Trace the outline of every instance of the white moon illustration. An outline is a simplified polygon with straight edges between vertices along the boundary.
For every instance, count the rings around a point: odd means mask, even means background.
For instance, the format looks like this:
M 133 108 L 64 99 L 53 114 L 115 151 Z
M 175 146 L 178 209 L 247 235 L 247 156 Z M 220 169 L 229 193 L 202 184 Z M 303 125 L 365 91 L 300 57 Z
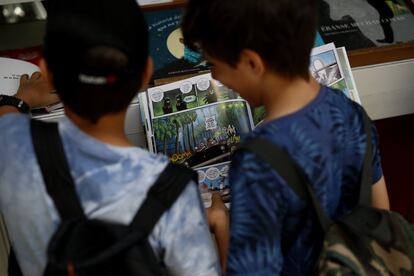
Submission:
M 178 59 L 181 59 L 183 56 L 184 58 L 184 45 L 182 42 L 183 36 L 180 28 L 178 28 L 171 33 L 167 39 L 167 47 L 171 54 Z

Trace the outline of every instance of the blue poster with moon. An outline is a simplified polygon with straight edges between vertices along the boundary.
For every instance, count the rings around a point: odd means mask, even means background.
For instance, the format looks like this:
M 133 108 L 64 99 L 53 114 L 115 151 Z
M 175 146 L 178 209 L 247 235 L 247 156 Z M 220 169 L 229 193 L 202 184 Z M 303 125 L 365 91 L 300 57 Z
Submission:
M 166 9 L 155 11 L 146 12 L 145 17 L 148 25 L 150 54 L 154 62 L 154 80 L 200 72 L 208 69 L 208 65 L 203 59 L 201 54 L 190 50 L 186 47 L 184 45 L 182 34 L 180 27 L 181 18 L 183 10 L 180 8 L 175 8 L 171 9 Z

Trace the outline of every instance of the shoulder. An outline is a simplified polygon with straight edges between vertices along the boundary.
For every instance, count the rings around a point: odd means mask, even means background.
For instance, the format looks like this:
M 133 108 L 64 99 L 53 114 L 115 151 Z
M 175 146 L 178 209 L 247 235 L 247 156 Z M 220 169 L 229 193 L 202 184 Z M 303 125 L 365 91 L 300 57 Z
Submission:
M 11 141 L 13 141 L 12 137 L 17 137 L 17 139 L 20 134 L 26 133 L 30 130 L 29 127 L 30 118 L 27 115 L 18 113 L 14 113 L 10 114 L 7 114 L 0 117 L 0 127 L 2 135 L 1 134 L 0 139 L 11 139 Z
M 239 197 L 244 197 L 248 198 L 252 196 L 256 195 L 260 198 L 265 195 L 270 197 L 283 198 L 287 201 L 290 196 L 291 196 L 290 189 L 286 182 L 280 175 L 277 170 L 273 167 L 263 158 L 258 154 L 245 149 L 240 151 L 236 152 L 230 168 L 229 181 L 232 193 L 232 200 Z M 271 140 L 265 138 L 269 143 L 273 144 L 276 142 Z
M 150 241 L 156 251 L 162 257 L 164 262 L 173 275 L 219 275 L 219 265 L 218 260 L 211 237 L 205 215 L 203 206 L 195 182 L 190 181 L 177 199 L 171 207 L 161 218 L 150 237 Z
M 17 113 L 15 114 L 10 114 L 4 115 L 0 117 L 0 129 L 1 133 L 0 138 L 1 151 L 0 158 L 0 172 L 2 169 L 6 170 L 9 165 L 15 167 L 23 161 L 31 160 L 30 158 L 33 154 L 30 131 L 30 118 L 26 115 Z
M 352 114 L 359 113 L 361 112 L 362 106 L 358 103 L 350 99 L 343 91 L 327 87 L 324 87 L 324 88 L 326 92 L 326 102 L 330 107 L 334 107 L 340 110 L 348 115 Z

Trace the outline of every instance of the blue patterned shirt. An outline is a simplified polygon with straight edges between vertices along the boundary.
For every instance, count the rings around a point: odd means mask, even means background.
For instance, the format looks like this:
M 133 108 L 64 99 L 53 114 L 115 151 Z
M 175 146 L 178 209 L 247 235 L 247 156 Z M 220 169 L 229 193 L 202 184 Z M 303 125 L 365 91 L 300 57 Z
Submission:
M 305 205 L 274 169 L 250 152 L 239 152 L 232 164 L 229 179 L 232 191 L 231 222 L 231 237 L 228 261 L 228 275 L 296 275 L 310 275 L 322 244 L 323 235 L 313 209 Z M 359 192 L 360 179 L 366 144 L 361 107 L 347 98 L 344 94 L 326 87 L 322 87 L 317 97 L 308 105 L 296 112 L 269 122 L 259 127 L 245 139 L 247 140 L 256 137 L 264 138 L 286 150 L 302 169 L 307 177 L 325 212 L 333 219 L 343 216 L 355 206 Z M 372 182 L 376 183 L 382 176 L 376 131 L 372 124 L 373 140 L 373 171 Z
M 111 146 L 100 142 L 82 132 L 68 119 L 64 119 L 59 125 L 59 130 L 76 188 L 85 213 L 89 217 L 128 225 L 143 201 L 149 189 L 167 164 L 167 158 L 151 154 L 145 150 L 133 147 L 129 148 Z M 0 212 L 4 217 L 13 246 L 24 275 L 42 275 L 46 262 L 46 250 L 49 239 L 61 221 L 52 201 L 45 189 L 40 171 L 34 155 L 29 128 L 29 118 L 21 114 L 9 114 L 0 117 L 0 143 L 1 147 L 0 158 Z M 189 184 L 171 208 L 162 216 L 149 237 L 151 246 L 173 275 L 220 275 L 219 264 L 196 185 Z

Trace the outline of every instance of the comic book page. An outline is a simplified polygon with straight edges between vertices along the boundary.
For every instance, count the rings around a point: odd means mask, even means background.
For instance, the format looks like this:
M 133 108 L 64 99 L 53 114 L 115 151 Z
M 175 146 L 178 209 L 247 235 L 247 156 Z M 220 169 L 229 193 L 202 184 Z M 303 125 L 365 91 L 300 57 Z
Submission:
M 336 48 L 332 42 L 318 47 L 313 48 L 310 60 L 310 72 L 315 79 L 321 84 L 329 87 L 343 91 L 346 95 L 350 99 L 361 104 L 360 98 L 356 86 L 346 51 L 344 47 Z M 252 108 L 253 120 L 255 126 L 259 125 L 265 119 L 265 110 L 263 106 Z
M 334 43 L 330 43 L 313 49 L 311 54 L 310 71 L 312 75 L 320 84 L 343 91 L 347 97 L 359 103 L 360 103 L 360 98 L 358 94 L 350 65 L 344 48 L 336 49 Z
M 343 91 L 349 98 L 358 103 L 361 104 L 361 101 L 359 95 L 354 78 L 352 72 L 351 66 L 350 65 L 345 47 L 341 47 L 336 49 L 337 51 L 337 55 L 339 59 L 342 70 L 346 84 L 346 86 Z
M 239 95 L 212 78 L 210 73 L 151 88 L 147 90 L 146 100 L 142 100 L 145 109 L 142 114 L 147 118 L 145 124 L 147 128 L 147 138 L 150 150 L 168 156 L 172 162 L 182 164 L 195 169 L 199 175 L 200 191 L 209 193 L 213 191 L 218 191 L 223 195 L 223 199 L 227 201 L 229 193 L 227 181 L 227 175 L 231 154 L 240 142 L 242 136 L 253 130 L 253 123 L 249 105 L 245 100 L 241 99 Z M 204 197 L 208 202 L 208 196 Z
M 339 89 L 346 86 L 341 66 L 339 64 L 337 53 L 334 43 L 331 43 L 316 47 L 312 51 L 310 61 L 310 71 L 313 77 L 321 84 L 329 87 L 333 87 Z

